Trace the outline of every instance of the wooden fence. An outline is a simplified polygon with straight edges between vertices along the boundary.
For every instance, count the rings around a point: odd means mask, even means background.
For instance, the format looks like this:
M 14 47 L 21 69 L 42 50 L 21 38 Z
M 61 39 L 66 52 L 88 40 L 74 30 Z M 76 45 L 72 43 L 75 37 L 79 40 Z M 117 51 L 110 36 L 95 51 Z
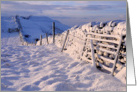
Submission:
M 121 46 L 122 38 L 122 34 L 120 35 L 111 35 L 101 34 L 90 32 L 88 33 L 86 33 L 85 38 L 82 40 L 80 41 L 84 41 L 83 48 L 81 56 L 81 60 L 87 61 L 91 63 L 92 63 L 93 66 L 99 67 L 103 70 L 105 70 L 112 75 L 114 75 L 114 73 L 116 66 L 118 58 L 119 51 Z M 66 34 L 64 42 L 62 48 L 61 52 L 63 52 L 65 46 L 67 41 L 68 36 L 72 35 L 73 34 L 69 34 L 69 29 Z M 90 47 L 91 51 L 87 53 L 86 51 L 86 54 L 84 48 L 85 48 L 87 42 L 89 42 L 90 40 L 90 45 L 91 45 Z M 93 58 L 91 59 L 84 58 L 88 55 L 87 54 L 91 54 L 89 55 Z M 79 39 L 79 37 L 74 37 L 77 39 Z
M 61 51 L 62 53 L 64 49 L 68 40 L 68 36 L 71 36 L 77 38 L 75 39 L 80 39 L 81 43 L 82 42 L 84 43 L 80 45 L 83 45 L 83 48 L 81 52 L 80 59 L 92 63 L 92 65 L 96 67 L 100 67 L 102 69 L 107 71 L 112 75 L 114 75 L 114 73 L 116 66 L 119 63 L 117 63 L 119 51 L 121 46 L 122 38 L 122 34 L 120 35 L 112 35 L 96 33 L 90 32 L 85 34 L 85 37 L 83 38 L 78 37 L 74 35 L 70 34 L 69 30 L 68 30 L 65 37 L 62 47 Z M 16 20 L 18 24 L 20 30 L 19 33 L 21 41 L 22 42 L 24 42 L 22 32 L 22 27 L 19 19 L 17 15 L 16 17 Z M 53 42 L 55 45 L 55 22 L 53 22 L 52 32 L 53 34 Z M 84 50 L 86 46 L 87 42 L 90 42 L 90 52 L 85 52 L 85 50 Z M 45 35 L 47 44 L 49 44 L 48 38 L 48 34 L 46 33 Z M 40 35 L 40 45 L 42 45 L 42 35 Z M 37 41 L 35 41 L 34 45 L 38 44 L 37 43 Z M 88 54 L 89 56 L 90 54 L 91 58 L 87 57 Z M 25 44 L 28 45 L 28 43 Z
M 22 45 L 27 45 L 28 47 L 29 44 L 32 45 L 37 45 L 38 38 L 37 40 L 36 38 L 34 43 L 28 43 L 27 41 L 24 41 L 23 36 L 23 31 L 22 26 L 20 21 L 19 16 L 14 17 L 16 18 L 16 21 L 18 25 L 19 31 L 20 40 L 22 43 Z M 52 27 L 53 43 L 55 43 L 55 22 L 53 22 Z M 48 34 L 46 33 L 45 32 L 46 42 L 48 45 L 49 43 L 48 38 Z M 43 36 L 41 34 L 40 36 L 40 45 L 42 45 L 42 40 Z

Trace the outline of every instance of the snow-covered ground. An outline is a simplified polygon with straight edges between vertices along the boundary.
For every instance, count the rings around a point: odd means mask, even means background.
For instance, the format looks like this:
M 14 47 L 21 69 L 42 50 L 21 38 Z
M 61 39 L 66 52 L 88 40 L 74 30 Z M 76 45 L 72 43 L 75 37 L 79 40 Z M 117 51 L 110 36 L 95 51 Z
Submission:
M 56 35 L 56 37 L 55 44 L 52 44 L 52 36 L 49 37 L 49 45 L 47 45 L 46 40 L 47 39 L 42 39 L 42 46 L 39 46 L 39 42 L 38 41 L 37 46 L 22 46 L 22 42 L 20 42 L 19 32 L 15 32 L 9 33 L 7 32 L 9 28 L 17 28 L 17 25 L 14 19 L 15 17 L 10 18 L 1 20 L 4 21 L 2 25 L 1 40 L 1 45 L 2 43 L 1 50 L 1 85 L 2 91 L 125 91 L 126 89 L 126 82 L 125 75 L 119 76 L 121 73 L 115 77 L 112 77 L 111 75 L 102 72 L 93 67 L 91 63 L 88 63 L 84 61 L 80 61 L 81 50 L 83 47 L 83 40 L 85 36 L 85 30 L 88 31 L 93 31 L 96 29 L 98 29 L 97 25 L 103 26 L 105 24 L 101 23 L 90 23 L 80 26 L 76 26 L 70 29 L 69 28 L 71 36 L 68 37 L 68 41 L 66 47 L 65 53 L 61 53 L 61 48 L 64 41 L 64 37 L 66 36 L 66 31 L 61 34 Z M 49 26 L 53 21 L 49 21 L 49 19 L 43 20 L 46 17 L 42 18 L 30 17 L 28 21 L 28 19 L 20 19 L 22 26 L 24 31 L 23 36 L 28 33 L 32 39 L 28 39 L 31 40 L 31 41 L 40 36 L 40 34 L 44 33 L 41 29 L 45 29 L 47 28 L 48 30 L 48 25 L 44 28 L 46 23 L 44 25 L 44 21 L 46 21 L 50 22 Z M 115 27 L 115 22 L 109 22 L 108 25 L 101 29 L 104 33 L 104 34 L 108 34 L 110 30 L 114 30 L 113 34 L 118 35 L 119 35 L 121 31 L 125 36 L 126 30 L 125 32 L 126 25 L 125 21 L 120 23 Z M 123 68 L 122 73 L 126 74 L 126 68 Z M 64 30 L 62 26 L 62 24 L 59 26 Z M 120 80 L 116 79 L 119 78 Z
M 51 45 L 43 46 L 3 46 L 1 49 L 1 85 L 2 91 L 103 91 L 125 91 L 126 89 L 126 85 L 120 82 L 121 81 L 112 76 L 93 68 L 91 64 L 81 61 L 77 61 L 71 58 L 68 54 L 62 53 L 61 53 L 59 48 L 58 48 L 52 44 Z
M 15 32 L 15 33 L 1 32 L 1 37 L 2 41 L 1 39 L 1 45 L 4 46 L 8 45 L 17 46 L 21 45 L 20 36 L 19 38 L 19 33 Z

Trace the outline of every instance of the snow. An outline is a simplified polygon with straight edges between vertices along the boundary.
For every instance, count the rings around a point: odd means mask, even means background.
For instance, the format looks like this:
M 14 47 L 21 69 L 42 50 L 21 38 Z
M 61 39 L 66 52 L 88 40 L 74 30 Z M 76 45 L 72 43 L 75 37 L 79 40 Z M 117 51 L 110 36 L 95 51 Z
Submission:
M 15 17 L 13 16 L 7 17 L 3 17 L 2 15 L 1 20 L 1 31 L 6 32 L 7 32 L 9 28 L 10 28 L 14 29 L 18 27 L 16 22 L 15 21 Z
M 125 82 L 126 78 L 126 67 L 124 67 L 120 72 L 116 74 L 116 78 L 118 79 L 122 79 L 120 80 L 125 84 L 126 84 L 126 80 Z
M 68 53 L 72 58 L 76 60 L 80 60 L 82 59 L 84 61 L 90 62 L 92 61 L 87 58 L 90 57 L 92 58 L 90 54 L 91 54 L 91 48 L 90 44 L 91 44 L 89 40 L 87 42 L 86 46 L 83 44 L 85 44 L 85 39 L 86 35 L 85 34 L 89 32 L 94 32 L 94 34 L 99 34 L 108 35 L 113 36 L 111 35 L 118 37 L 116 36 L 120 37 L 121 35 L 125 36 L 125 38 L 121 40 L 123 41 L 122 42 L 123 47 L 122 50 L 121 49 L 119 53 L 122 54 L 123 59 L 118 59 L 118 61 L 116 62 L 120 63 L 120 67 L 119 65 L 116 70 L 117 72 L 117 73 L 123 69 L 126 65 L 125 66 L 126 58 L 126 51 L 122 51 L 126 46 L 126 25 L 126 21 L 120 21 L 116 20 L 118 21 L 112 21 L 105 23 L 91 22 L 84 25 L 79 26 L 75 26 L 70 29 L 69 28 L 69 33 L 65 48 L 66 49 L 62 52 Z M 55 40 L 55 44 L 60 48 L 62 48 L 66 34 L 66 31 L 61 34 L 57 35 L 56 34 Z M 102 55 L 101 54 L 101 53 L 105 55 L 106 59 L 114 58 L 114 55 L 110 55 L 109 57 L 106 57 L 108 55 L 109 50 L 105 49 L 105 51 L 108 53 L 98 52 L 98 54 Z M 120 80 L 125 84 L 126 84 L 126 78 L 118 77 L 116 77 Z M 43 40 L 42 38 L 42 43 L 43 45 L 47 45 L 47 42 L 45 37 Z M 47 39 L 49 39 L 49 43 L 52 43 L 52 36 L 51 36 Z M 83 56 L 81 56 L 83 51 L 83 47 L 85 46 L 86 51 L 85 49 Z M 113 41 L 112 43 L 116 42 L 116 43 L 120 41 Z M 100 48 L 100 51 L 103 50 L 104 52 L 104 49 Z M 100 29 L 100 26 L 102 26 L 104 27 Z M 111 46 L 111 47 L 113 46 L 114 48 L 114 45 L 108 45 Z M 37 42 L 37 45 L 39 45 L 39 42 Z M 95 57 L 97 57 L 97 54 L 95 54 Z M 127 72 L 123 70 L 123 72 L 124 72 L 126 73 Z M 114 53 L 116 52 L 112 51 L 110 52 L 114 52 Z M 121 62 L 123 63 L 125 64 L 121 64 Z M 89 55 L 88 56 L 88 57 L 85 56 Z M 106 62 L 105 62 L 106 64 L 108 63 Z M 120 74 L 122 73 L 121 71 Z M 97 37 L 96 39 L 98 39 Z M 109 44 L 105 44 L 107 45 Z M 118 57 L 120 57 L 119 55 Z
M 20 33 L 15 32 L 15 33 L 1 32 L 1 46 L 12 45 L 13 46 L 17 46 L 21 45 L 19 34 Z
M 45 33 L 47 33 L 49 35 L 53 34 L 52 33 L 52 23 L 55 22 L 55 30 L 56 34 L 59 34 L 63 32 L 69 28 L 69 26 L 63 24 L 56 20 L 54 20 L 48 17 L 44 16 L 26 16 L 28 17 L 19 16 L 19 18 L 22 28 L 21 32 L 23 36 L 23 39 L 26 41 L 30 43 L 34 43 L 35 41 L 35 39 L 40 39 L 40 35 L 43 35 L 41 36 L 45 37 Z M 2 16 L 1 20 L 2 20 L 1 22 L 2 26 L 1 24 L 2 28 L 2 32 L 8 32 L 9 28 L 10 29 L 16 30 L 14 29 L 18 28 L 18 24 L 16 20 L 16 17 L 15 16 L 5 17 L 7 16 Z M 26 39 L 25 35 L 29 35 L 28 39 L 27 37 Z
M 52 21 L 56 22 L 56 33 L 60 33 L 55 35 L 55 44 L 52 44 L 52 36 L 48 36 L 49 42 L 48 46 L 45 38 L 43 38 L 42 41 L 42 46 L 39 46 L 39 40 L 36 45 L 28 43 L 28 46 L 22 45 L 23 44 L 20 40 L 19 33 L 17 32 L 8 33 L 9 28 L 13 29 L 17 28 L 17 24 L 15 18 L 16 17 L 2 18 L 2 23 L 1 42 L 2 46 L 1 47 L 1 87 L 2 91 L 126 91 L 126 68 L 120 68 L 120 72 L 117 73 L 116 77 L 112 77 L 112 76 L 97 69 L 90 63 L 81 60 L 81 53 L 84 45 L 85 39 L 85 34 L 88 32 L 93 31 L 96 33 L 102 32 L 104 34 L 121 35 L 126 35 L 126 21 L 111 21 L 106 23 L 92 22 L 79 26 L 77 25 L 69 29 L 71 34 L 68 36 L 68 40 L 65 47 L 64 53 L 61 53 L 61 49 L 64 39 L 66 35 L 66 31 L 68 27 L 55 20 L 53 20 L 47 17 L 41 17 L 31 16 L 29 17 L 20 17 L 20 21 L 23 29 L 22 34 L 23 38 L 28 42 L 34 42 L 35 38 L 40 38 L 41 33 L 45 37 L 45 32 L 46 33 L 51 34 L 52 30 Z M 87 43 L 87 48 L 90 48 L 90 42 Z M 25 38 L 24 35 L 29 35 L 29 38 Z M 124 57 L 124 61 L 127 59 Z M 120 52 L 124 55 L 125 53 Z M 126 41 L 125 37 L 124 42 Z
M 52 45 L 42 46 L 5 46 L 1 48 L 2 53 L 1 56 L 1 84 L 2 91 L 103 91 L 125 91 L 126 89 L 126 85 L 122 83 L 117 79 L 96 69 L 94 69 L 92 65 L 83 61 L 78 61 L 71 58 L 68 54 L 62 53 L 59 51 L 62 49 L 57 48 L 55 45 L 51 44 Z
M 118 20 L 117 26 L 113 27 L 109 27 L 111 26 L 109 25 L 114 23 L 115 24 L 117 23 L 111 21 L 109 22 L 108 22 L 106 26 L 101 29 L 100 29 L 97 27 L 101 24 L 99 23 L 93 22 L 85 24 L 86 25 L 76 26 L 75 26 L 68 30 L 70 31 L 69 34 L 66 46 L 67 50 L 63 51 L 70 54 L 69 55 L 73 57 L 74 58 L 79 58 L 81 54 L 81 50 L 82 51 L 85 40 L 86 35 L 85 34 L 89 32 L 92 32 L 99 33 L 96 31 L 100 30 L 100 32 L 104 33 L 102 34 L 107 34 L 109 32 L 113 35 L 117 35 L 117 36 L 121 35 L 121 31 L 122 33 L 122 35 L 126 35 L 126 24 L 125 20 L 124 22 L 119 22 Z M 57 35 L 56 34 L 55 43 L 56 45 L 61 48 L 63 44 L 66 34 L 66 31 L 61 34 Z M 46 42 L 46 38 L 42 39 L 42 44 L 46 44 L 44 45 L 48 44 Z M 49 39 L 49 43 L 52 43 L 52 36 L 50 36 Z M 90 43 L 86 43 L 88 44 L 88 47 L 90 47 Z M 36 44 L 39 45 L 39 42 Z M 114 30 L 113 31 L 113 32 L 110 31 Z M 102 22 L 101 25 L 103 24 Z
M 55 30 L 56 34 L 62 33 L 63 32 L 69 28 L 69 27 L 65 25 L 60 23 L 59 21 L 53 20 L 47 17 L 31 16 L 29 16 L 31 17 L 27 19 L 25 18 L 24 20 L 24 17 L 19 17 L 20 22 L 22 26 L 22 30 L 21 32 L 23 36 L 25 35 L 29 35 L 31 37 L 26 38 L 26 37 L 23 37 L 24 40 L 30 43 L 33 43 L 31 42 L 35 43 L 35 39 L 40 39 L 40 35 L 43 35 L 41 36 L 45 37 L 45 33 L 48 33 L 46 34 L 51 35 L 52 33 L 52 23 L 55 22 Z

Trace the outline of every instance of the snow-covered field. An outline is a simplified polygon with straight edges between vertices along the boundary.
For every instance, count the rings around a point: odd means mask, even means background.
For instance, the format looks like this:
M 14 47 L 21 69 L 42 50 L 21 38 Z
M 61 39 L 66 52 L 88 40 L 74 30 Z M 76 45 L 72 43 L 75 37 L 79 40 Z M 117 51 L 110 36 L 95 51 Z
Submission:
M 126 85 L 120 82 L 119 80 L 112 76 L 105 73 L 103 73 L 96 69 L 94 69 L 90 63 L 88 63 L 80 61 L 76 61 L 69 56 L 68 54 L 62 53 L 61 54 L 60 49 L 55 46 L 51 44 L 52 45 L 44 46 L 5 46 L 1 48 L 1 85 L 2 91 L 103 91 L 122 91 L 126 90 Z
M 8 33 L 8 27 L 11 28 L 16 28 L 16 22 L 10 21 L 5 19 L 2 21 L 6 21 L 7 22 L 3 22 L 1 36 L 1 45 L 2 43 L 1 50 L 1 87 L 2 91 L 126 91 L 126 83 L 124 78 L 124 80 L 122 79 L 126 76 L 120 77 L 122 76 L 113 77 L 110 75 L 106 73 L 104 73 L 92 66 L 92 64 L 84 61 L 79 61 L 78 57 L 83 46 L 80 44 L 83 44 L 82 40 L 79 39 L 77 40 L 72 37 L 69 36 L 69 43 L 67 43 L 67 50 L 62 53 L 61 50 L 62 45 L 64 41 L 64 38 L 66 34 L 66 32 L 62 33 L 63 34 L 56 35 L 56 39 L 55 44 L 52 44 L 52 37 L 49 37 L 49 45 L 46 44 L 46 38 L 42 39 L 43 43 L 42 44 L 44 45 L 40 46 L 38 41 L 37 46 L 22 46 L 22 44 L 20 41 L 19 33 L 17 32 Z M 21 19 L 22 22 L 23 20 L 22 26 L 24 29 L 24 33 L 28 34 L 32 37 L 34 37 L 33 40 L 37 36 L 38 38 L 41 33 L 42 35 L 42 30 L 40 30 L 45 25 L 43 24 L 41 25 L 36 23 L 36 21 L 41 21 L 41 22 L 38 23 L 43 23 L 39 18 L 39 20 L 32 17 L 32 19 L 28 20 Z M 74 35 L 79 37 L 84 38 L 84 31 L 81 30 L 88 30 L 91 28 L 91 24 L 85 24 L 87 25 L 80 26 L 76 26 L 70 29 L 70 33 Z M 121 29 L 125 28 L 125 22 L 121 22 L 117 27 L 115 27 L 115 30 L 119 30 L 114 32 L 114 34 L 119 34 L 120 31 L 121 33 Z M 30 29 L 35 29 L 35 28 L 33 28 L 34 24 L 37 30 L 38 27 L 37 33 L 32 33 L 34 32 Z M 105 29 L 110 29 L 110 30 L 114 29 L 114 27 L 108 27 Z M 121 72 L 125 72 L 126 71 L 125 67 Z M 114 23 L 110 23 L 111 26 L 115 25 Z M 96 28 L 96 23 L 92 29 Z M 15 26 L 11 26 L 14 22 Z M 27 23 L 32 26 L 27 26 Z M 6 24 L 11 25 L 9 26 L 5 26 Z M 125 31 L 123 31 L 123 34 L 125 34 Z M 35 34 L 36 36 L 32 35 Z M 63 28 L 62 29 L 65 31 Z M 74 44 L 69 44 L 72 43 Z
M 11 33 L 3 32 L 1 33 L 1 37 L 2 41 L 1 39 L 1 45 L 4 46 L 8 45 L 17 46 L 21 45 L 20 36 L 19 38 L 19 33 L 15 32 L 16 33 Z

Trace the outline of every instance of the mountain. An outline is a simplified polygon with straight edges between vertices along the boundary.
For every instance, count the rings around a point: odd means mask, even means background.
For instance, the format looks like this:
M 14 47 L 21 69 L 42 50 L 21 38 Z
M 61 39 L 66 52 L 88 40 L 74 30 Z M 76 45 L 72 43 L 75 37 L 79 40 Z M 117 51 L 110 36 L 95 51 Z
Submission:
M 30 43 L 35 42 L 35 39 L 39 39 L 41 34 L 44 38 L 45 37 L 45 33 L 49 34 L 47 35 L 52 35 L 52 23 L 55 22 L 55 34 L 59 34 L 63 32 L 69 28 L 69 26 L 63 24 L 56 20 L 54 20 L 48 17 L 44 16 L 30 16 L 26 17 L 22 16 L 19 16 L 20 23 L 22 27 L 21 33 L 22 33 L 24 40 Z M 2 32 L 8 32 L 10 30 L 15 31 L 18 27 L 18 23 L 16 21 L 16 17 L 14 16 L 10 16 L 12 17 L 3 17 L 1 18 L 2 22 Z M 26 36 L 27 34 L 27 38 Z

